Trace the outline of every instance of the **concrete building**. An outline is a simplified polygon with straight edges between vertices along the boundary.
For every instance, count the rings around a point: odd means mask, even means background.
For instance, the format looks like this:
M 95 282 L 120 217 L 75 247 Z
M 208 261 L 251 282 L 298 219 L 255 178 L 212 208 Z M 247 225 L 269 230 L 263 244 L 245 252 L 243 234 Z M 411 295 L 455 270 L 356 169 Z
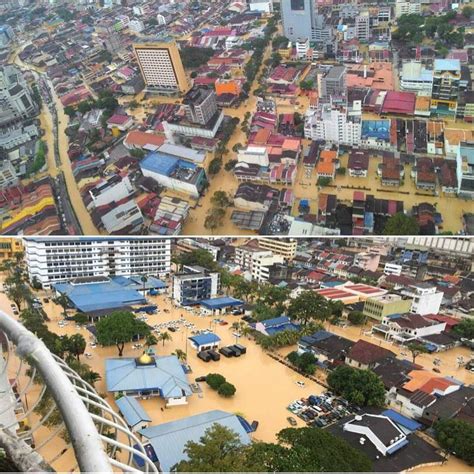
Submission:
M 100 216 L 101 222 L 108 234 L 123 235 L 141 233 L 144 220 L 142 213 L 140 209 L 133 199 L 127 200 L 129 201 L 119 203 L 113 207 L 106 213 Z
M 259 247 L 263 249 L 270 250 L 276 255 L 282 256 L 287 262 L 291 262 L 294 258 L 296 254 L 298 240 L 290 238 L 287 239 L 283 238 L 273 238 L 261 237 L 258 241 Z
M 346 70 L 345 66 L 334 66 L 322 77 L 321 82 L 321 98 L 329 100 L 332 96 L 339 97 L 345 97 L 346 93 Z
M 357 113 L 350 115 L 347 108 L 341 107 L 331 106 L 331 104 L 320 104 L 318 110 L 311 112 L 306 116 L 304 128 L 305 137 L 314 140 L 323 140 L 327 142 L 351 146 L 358 146 L 361 140 L 361 110 Z
M 354 265 L 361 268 L 365 271 L 370 271 L 374 272 L 377 271 L 380 260 L 380 254 L 372 252 L 365 251 L 357 254 L 354 258 Z
M 411 307 L 411 312 L 422 315 L 431 314 L 437 314 L 439 311 L 443 297 L 443 292 L 438 291 L 436 287 L 429 283 L 416 283 L 404 288 L 400 293 L 413 299 Z
M 245 149 L 239 149 L 237 155 L 237 159 L 239 163 L 241 162 L 258 165 L 262 167 L 269 167 L 269 160 L 267 148 L 262 146 L 250 146 Z
M 268 14 L 273 12 L 273 1 L 271 0 L 249 0 L 248 2 L 249 10 L 252 12 L 259 12 Z
M 214 91 L 208 89 L 195 87 L 188 92 L 183 99 L 182 103 L 184 107 L 187 119 L 194 124 L 206 125 L 217 112 L 217 106 L 216 95 Z
M 294 41 L 304 38 L 312 39 L 315 22 L 315 18 L 317 11 L 314 0 L 289 0 L 281 2 L 281 12 L 284 34 L 289 40 Z
M 460 85 L 461 75 L 461 67 L 459 59 L 437 59 L 434 61 L 433 74 L 433 78 L 431 108 L 431 113 L 435 115 L 455 115 L 456 111 Z
M 207 181 L 205 169 L 195 164 L 181 158 L 159 151 L 149 153 L 140 163 L 140 168 L 144 176 L 153 178 L 159 184 L 169 189 L 188 194 L 193 197 L 199 197 Z
M 355 36 L 359 41 L 364 42 L 368 42 L 370 38 L 370 30 L 371 32 L 370 23 L 370 15 L 368 10 L 363 10 L 355 19 Z
M 401 275 L 403 266 L 399 264 L 391 262 L 387 262 L 384 267 L 383 273 L 386 275 L 394 275 L 399 276 Z
M 7 25 L 0 25 L 0 47 L 6 47 L 12 40 L 14 36 L 13 30 L 11 26 Z
M 58 237 L 54 238 L 42 237 L 28 237 L 24 239 L 26 261 L 30 282 L 35 276 L 45 288 L 49 288 L 52 283 L 65 282 L 74 278 L 100 276 L 121 276 L 140 275 L 144 274 L 162 276 L 169 274 L 171 265 L 171 240 L 154 237 L 131 237 L 125 238 L 113 237 L 107 238 L 95 237 Z
M 411 310 L 412 300 L 408 298 L 403 299 L 400 295 L 390 294 L 373 297 L 367 299 L 364 304 L 363 313 L 367 317 L 381 322 L 385 317 L 395 314 L 402 314 Z
M 20 69 L 13 65 L 7 65 L 0 68 L 0 128 L 7 127 L 26 119 L 31 119 L 37 114 L 38 108 L 33 100 L 31 90 L 26 82 Z
M 135 192 L 128 176 L 123 178 L 119 175 L 112 175 L 103 180 L 93 188 L 89 192 L 92 199 L 92 206 L 97 207 L 105 205 L 115 201 L 119 201 L 133 194 Z
M 17 238 L 7 237 L 3 237 L 0 240 L 0 262 L 3 262 L 7 260 L 14 260 L 15 256 L 20 254 L 24 252 L 23 244 L 21 239 Z
M 398 18 L 403 15 L 414 14 L 421 14 L 421 0 L 396 0 L 395 7 L 395 18 Z
M 271 271 L 270 268 L 276 264 L 282 264 L 286 261 L 283 256 L 274 254 L 272 250 L 263 250 L 258 248 L 246 246 L 236 247 L 235 258 L 235 262 L 241 266 L 241 267 L 250 271 L 252 279 L 262 283 L 269 280 Z
M 10 161 L 6 160 L 0 161 L 0 188 L 3 189 L 8 187 L 14 185 L 18 184 L 19 180 L 15 168 Z
M 462 142 L 458 148 L 458 151 L 456 159 L 456 170 L 458 187 L 457 190 L 457 194 L 461 197 L 470 199 L 474 199 L 474 142 Z
M 433 83 L 433 71 L 426 68 L 421 62 L 414 61 L 404 62 L 400 76 L 400 90 L 414 92 L 423 95 L 431 96 Z
M 134 51 L 148 92 L 152 92 L 169 95 L 176 94 L 184 94 L 189 90 L 190 86 L 184 70 L 178 48 L 175 42 L 163 42 L 159 43 L 146 43 L 133 45 Z
M 197 266 L 185 266 L 182 272 L 173 274 L 172 291 L 173 299 L 180 305 L 185 306 L 198 304 L 203 300 L 214 298 L 218 295 L 220 284 L 220 274 L 217 272 L 210 272 L 205 268 Z

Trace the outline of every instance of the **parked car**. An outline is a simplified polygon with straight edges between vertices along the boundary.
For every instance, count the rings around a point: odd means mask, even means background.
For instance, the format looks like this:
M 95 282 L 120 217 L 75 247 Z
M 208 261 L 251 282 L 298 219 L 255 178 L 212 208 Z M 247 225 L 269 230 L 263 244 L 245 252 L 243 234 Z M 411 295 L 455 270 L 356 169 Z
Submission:
M 176 333 L 176 328 L 175 328 L 171 326 L 167 328 L 169 331 L 174 333 L 175 331 Z
M 297 426 L 297 422 L 295 418 L 291 417 L 287 417 L 287 420 L 292 427 Z
M 195 382 L 206 382 L 206 378 L 208 377 L 204 376 L 201 376 L 196 378 L 195 377 Z

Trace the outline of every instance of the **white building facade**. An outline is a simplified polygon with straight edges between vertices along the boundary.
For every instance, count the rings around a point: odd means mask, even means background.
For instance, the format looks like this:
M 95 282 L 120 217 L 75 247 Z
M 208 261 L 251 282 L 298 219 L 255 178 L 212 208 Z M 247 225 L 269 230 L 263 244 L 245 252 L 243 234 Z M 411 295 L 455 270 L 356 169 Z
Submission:
M 27 267 L 30 280 L 36 277 L 46 289 L 53 283 L 64 282 L 74 278 L 100 276 L 114 276 L 149 275 L 164 276 L 169 274 L 171 266 L 171 240 L 151 237 L 105 238 L 84 237 L 70 238 L 29 237 L 24 239 Z

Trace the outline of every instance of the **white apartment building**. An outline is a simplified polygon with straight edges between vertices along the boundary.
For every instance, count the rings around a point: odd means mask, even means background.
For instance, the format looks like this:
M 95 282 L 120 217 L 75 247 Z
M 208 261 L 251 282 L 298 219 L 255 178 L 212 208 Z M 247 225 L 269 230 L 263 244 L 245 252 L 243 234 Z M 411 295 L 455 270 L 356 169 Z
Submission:
M 370 18 L 369 11 L 365 10 L 360 13 L 355 19 L 355 33 L 356 37 L 359 41 L 368 42 L 370 38 Z
M 273 2 L 270 0 L 251 0 L 248 2 L 249 10 L 252 12 L 272 13 L 273 11 Z
M 89 191 L 92 199 L 91 206 L 97 207 L 108 204 L 114 201 L 118 201 L 129 196 L 135 192 L 128 176 L 122 178 L 118 175 L 114 175 L 103 180 Z
M 205 268 L 197 266 L 185 266 L 182 273 L 173 274 L 172 289 L 173 298 L 177 304 L 184 306 L 199 304 L 203 300 L 209 299 L 217 297 L 220 286 L 220 274 L 217 272 L 208 272 Z
M 235 262 L 245 269 L 249 270 L 253 280 L 260 282 L 268 281 L 270 276 L 270 267 L 275 264 L 282 264 L 286 261 L 282 255 L 276 255 L 270 250 L 264 250 L 257 248 L 246 246 L 236 247 Z
M 301 38 L 303 39 L 298 39 L 295 43 L 296 51 L 296 55 L 298 59 L 305 59 L 307 58 L 307 54 L 310 46 L 309 38 Z
M 405 288 L 401 291 L 401 294 L 413 298 L 411 309 L 411 312 L 421 315 L 436 314 L 439 312 L 443 296 L 443 292 L 438 291 L 436 287 L 428 283 L 417 283 Z
M 425 67 L 422 63 L 415 61 L 404 62 L 400 76 L 400 89 L 404 91 L 409 91 L 419 93 L 422 95 L 430 96 L 432 91 L 433 75 L 433 71 L 425 68 Z
M 30 280 L 36 277 L 45 288 L 49 288 L 53 282 L 65 282 L 71 279 L 80 277 L 145 275 L 164 276 L 170 273 L 171 263 L 171 240 L 153 237 L 129 237 L 125 238 L 113 237 L 106 238 L 96 237 L 26 237 L 24 241 L 26 262 Z
M 400 239 L 401 243 L 405 245 L 415 246 L 418 248 L 431 249 L 436 251 L 450 254 L 453 253 L 470 256 L 474 255 L 474 239 L 471 237 L 450 237 L 450 238 L 431 236 L 410 236 L 405 238 Z
M 396 0 L 395 9 L 395 17 L 398 18 L 405 14 L 420 14 L 422 9 L 421 8 L 421 0 Z
M 358 146 L 361 140 L 361 110 L 359 115 L 354 109 L 350 114 L 345 107 L 332 107 L 331 104 L 322 104 L 318 110 L 314 112 L 310 112 L 306 117 L 304 129 L 305 138 L 316 140 L 324 140 L 331 143 L 340 144 L 351 146 Z
M 400 276 L 402 272 L 402 265 L 390 262 L 387 262 L 384 267 L 383 273 L 386 275 L 393 275 Z

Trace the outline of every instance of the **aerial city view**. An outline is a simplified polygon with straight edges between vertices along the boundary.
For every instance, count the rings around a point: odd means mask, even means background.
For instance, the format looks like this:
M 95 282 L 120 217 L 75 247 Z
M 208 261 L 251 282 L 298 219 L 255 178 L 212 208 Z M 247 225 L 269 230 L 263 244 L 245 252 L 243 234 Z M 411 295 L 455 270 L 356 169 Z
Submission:
M 473 238 L 408 237 L 280 239 L 270 238 L 186 238 L 175 240 L 156 237 L 43 237 L 1 238 L 0 328 L 3 332 L 0 386 L 0 465 L 3 471 L 18 471 L 111 472 L 110 466 L 128 472 L 314 471 L 359 472 L 471 472 L 474 464 L 474 318 Z
M 474 472 L 474 1 L 463 0 L 0 0 L 0 472 L 116 473 L 219 472 L 348 472 L 383 473 Z
M 473 233 L 474 149 L 472 66 L 474 5 L 466 1 L 436 0 L 287 0 L 154 0 L 4 0 L 0 2 L 0 140 L 1 234 L 6 235 L 253 235 L 469 235 Z

